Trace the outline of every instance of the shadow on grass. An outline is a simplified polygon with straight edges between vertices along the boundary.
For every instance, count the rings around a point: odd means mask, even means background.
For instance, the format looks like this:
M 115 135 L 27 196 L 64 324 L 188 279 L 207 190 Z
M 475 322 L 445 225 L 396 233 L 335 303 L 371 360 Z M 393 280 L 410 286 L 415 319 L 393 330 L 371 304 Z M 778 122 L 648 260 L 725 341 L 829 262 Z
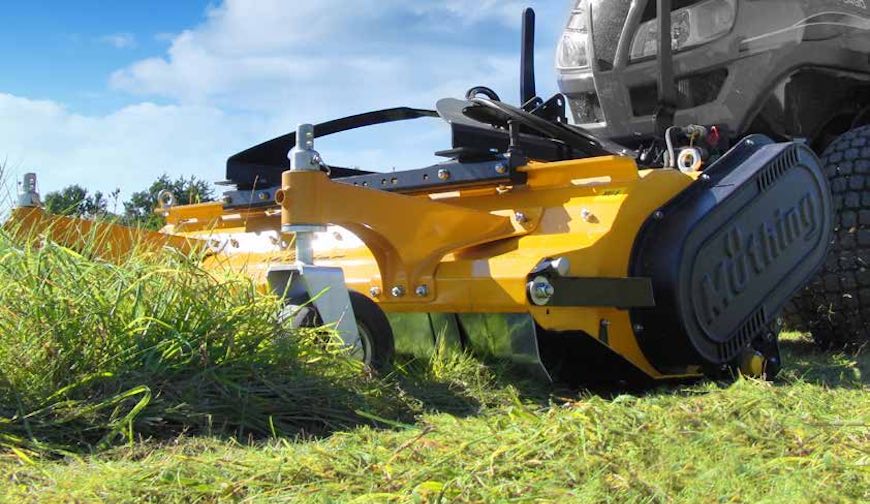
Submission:
M 870 356 L 866 347 L 853 350 L 822 350 L 807 338 L 791 338 L 782 340 L 780 344 L 784 365 L 781 381 L 786 383 L 792 380 L 800 380 L 822 386 L 844 388 L 862 388 L 870 385 Z

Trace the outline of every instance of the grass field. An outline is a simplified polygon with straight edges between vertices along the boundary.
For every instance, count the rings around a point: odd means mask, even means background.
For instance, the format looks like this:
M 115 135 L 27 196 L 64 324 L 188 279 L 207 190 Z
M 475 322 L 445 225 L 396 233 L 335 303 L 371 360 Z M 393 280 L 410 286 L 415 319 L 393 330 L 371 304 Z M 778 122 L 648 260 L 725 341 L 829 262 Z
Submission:
M 156 502 L 271 501 L 324 502 L 551 501 L 588 502 L 858 502 L 870 500 L 870 363 L 865 351 L 823 353 L 799 335 L 789 335 L 783 343 L 785 370 L 775 383 L 741 379 L 733 383 L 672 384 L 649 390 L 563 390 L 527 383 L 464 355 L 442 353 L 429 362 L 404 363 L 389 377 L 373 377 L 339 356 L 315 333 L 292 334 L 275 319 L 277 300 L 256 293 L 248 281 L 229 272 L 205 272 L 193 260 L 173 254 L 138 254 L 119 265 L 93 260 L 90 254 L 48 244 L 20 247 L 0 234 L 0 501 L 84 502 L 145 500 Z

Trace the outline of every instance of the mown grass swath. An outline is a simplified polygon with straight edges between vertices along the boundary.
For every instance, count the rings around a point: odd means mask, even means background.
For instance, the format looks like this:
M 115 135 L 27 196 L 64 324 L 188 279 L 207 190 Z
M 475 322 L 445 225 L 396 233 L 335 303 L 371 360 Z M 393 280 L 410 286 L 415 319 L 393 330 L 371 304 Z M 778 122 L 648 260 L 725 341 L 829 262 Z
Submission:
M 107 445 L 139 436 L 166 435 L 184 430 L 239 435 L 281 435 L 321 432 L 370 421 L 357 410 L 378 416 L 390 401 L 373 400 L 382 394 L 381 385 L 363 375 L 359 366 L 317 343 L 322 336 L 304 332 L 291 334 L 278 319 L 280 299 L 257 292 L 251 281 L 233 271 L 202 270 L 199 259 L 169 250 L 136 250 L 113 262 L 99 259 L 100 237 L 82 237 L 87 246 L 75 250 L 35 237 L 13 240 L 6 230 L 0 233 L 0 441 L 4 446 L 63 450 Z

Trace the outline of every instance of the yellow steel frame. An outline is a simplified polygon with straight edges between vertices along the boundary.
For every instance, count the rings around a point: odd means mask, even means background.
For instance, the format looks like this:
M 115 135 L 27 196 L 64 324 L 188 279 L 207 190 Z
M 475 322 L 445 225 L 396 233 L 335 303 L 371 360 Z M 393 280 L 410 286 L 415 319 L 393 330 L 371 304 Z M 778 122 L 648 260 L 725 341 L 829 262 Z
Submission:
M 108 236 L 114 254 L 122 254 L 139 242 L 185 249 L 206 244 L 213 235 L 281 230 L 281 225 L 339 225 L 357 235 L 366 246 L 318 254 L 318 264 L 342 267 L 349 288 L 370 296 L 387 312 L 452 313 L 530 313 L 542 328 L 555 331 L 582 331 L 594 336 L 604 319 L 610 323 L 607 346 L 652 377 L 662 377 L 640 350 L 627 311 L 606 307 L 538 307 L 527 301 L 527 275 L 542 259 L 564 257 L 570 262 L 570 277 L 627 277 L 632 246 L 641 226 L 650 215 L 694 181 L 695 177 L 675 170 L 639 170 L 633 160 L 621 157 L 603 157 L 550 163 L 532 162 L 519 169 L 528 176 L 524 185 L 474 188 L 450 192 L 410 195 L 391 193 L 335 182 L 321 172 L 287 171 L 275 200 L 281 207 L 227 211 L 218 203 L 165 208 L 168 224 L 163 234 L 144 234 L 118 226 L 46 216 L 38 209 L 18 209 L 13 220 L 20 229 L 45 229 L 62 242 L 95 232 Z M 226 264 L 246 270 L 264 290 L 269 266 L 294 261 L 292 249 L 276 247 L 274 251 L 242 254 L 218 253 L 206 258 L 206 265 Z M 406 295 L 394 298 L 389 292 L 398 285 Z M 416 295 L 417 287 L 426 285 L 424 295 Z
M 320 264 L 343 267 L 349 288 L 365 293 L 381 292 L 375 299 L 386 312 L 505 313 L 531 313 L 539 325 L 548 330 L 596 333 L 603 319 L 610 323 L 609 347 L 651 376 L 661 376 L 640 351 L 627 312 L 613 308 L 568 307 L 538 307 L 528 303 L 526 291 L 527 274 L 544 258 L 567 257 L 574 277 L 626 277 L 633 244 L 642 224 L 654 212 L 691 183 L 695 177 L 673 170 L 639 171 L 633 160 L 619 156 L 549 163 L 532 163 L 520 169 L 528 175 L 527 183 L 521 186 L 477 188 L 444 194 L 402 195 L 334 182 L 321 172 L 286 172 L 277 200 L 282 206 L 282 223 L 289 225 L 335 224 L 346 228 L 364 240 L 366 247 L 349 251 L 336 251 L 320 258 Z M 394 286 L 407 294 L 396 298 L 389 294 Z M 427 285 L 426 295 L 414 295 L 418 285 Z

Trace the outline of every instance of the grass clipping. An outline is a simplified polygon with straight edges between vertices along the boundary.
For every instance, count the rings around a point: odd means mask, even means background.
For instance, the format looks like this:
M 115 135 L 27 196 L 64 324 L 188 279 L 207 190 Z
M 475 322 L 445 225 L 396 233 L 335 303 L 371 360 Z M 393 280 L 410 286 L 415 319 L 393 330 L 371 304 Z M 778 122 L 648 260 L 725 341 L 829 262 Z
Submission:
M 391 407 L 380 395 L 379 384 L 362 374 L 360 365 L 336 355 L 317 341 L 322 335 L 304 332 L 292 334 L 277 318 L 281 300 L 258 293 L 250 280 L 232 272 L 203 270 L 199 260 L 171 251 L 133 253 L 116 264 L 96 259 L 89 253 L 38 240 L 15 244 L 8 234 L 0 233 L 0 445 L 12 450 L 62 451 L 100 448 L 142 437 L 165 437 L 183 432 L 238 436 L 279 436 L 321 433 L 362 423 Z

